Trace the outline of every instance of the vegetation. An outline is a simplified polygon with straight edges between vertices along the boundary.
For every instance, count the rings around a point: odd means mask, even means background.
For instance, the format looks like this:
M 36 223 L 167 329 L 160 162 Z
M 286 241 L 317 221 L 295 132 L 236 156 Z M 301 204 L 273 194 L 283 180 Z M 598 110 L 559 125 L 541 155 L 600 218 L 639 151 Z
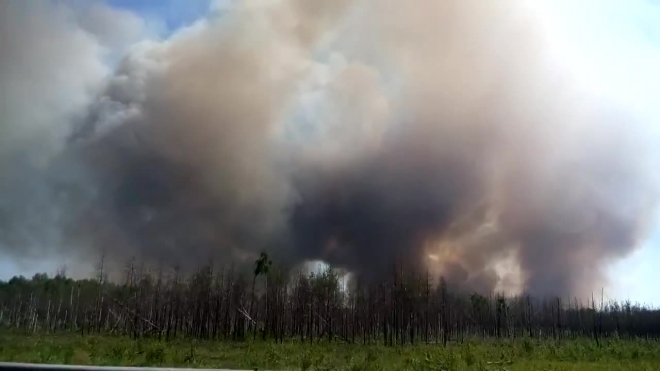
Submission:
M 134 339 L 123 336 L 98 335 L 84 336 L 68 334 L 32 335 L 6 333 L 0 336 L 0 361 L 50 363 L 140 366 L 258 369 L 327 370 L 477 370 L 481 371 L 548 370 L 657 370 L 660 363 L 660 343 L 643 340 L 604 340 L 600 346 L 589 340 L 572 340 L 564 342 L 520 340 L 510 341 L 466 341 L 462 344 L 452 342 L 446 347 L 422 344 L 391 347 L 380 344 L 367 345 L 325 341 L 312 344 L 291 339 L 280 343 L 247 340 L 243 342 L 203 341 L 178 339 L 167 342 L 151 338 Z
M 19 276 L 0 284 L 0 359 L 8 361 L 137 365 L 173 365 L 257 367 L 278 368 L 295 367 L 319 369 L 426 369 L 445 370 L 586 369 L 658 369 L 660 353 L 660 311 L 629 303 L 605 302 L 602 298 L 581 302 L 577 299 L 517 297 L 489 296 L 452 291 L 442 278 L 435 284 L 429 275 L 395 266 L 378 280 L 355 277 L 348 286 L 343 278 L 331 268 L 319 273 L 291 273 L 262 254 L 255 263 L 254 271 L 208 266 L 186 276 L 178 268 L 167 274 L 162 269 L 150 270 L 131 262 L 127 265 L 123 282 L 109 282 L 101 259 L 96 279 L 72 280 L 61 271 L 54 278 L 40 273 L 29 279 Z

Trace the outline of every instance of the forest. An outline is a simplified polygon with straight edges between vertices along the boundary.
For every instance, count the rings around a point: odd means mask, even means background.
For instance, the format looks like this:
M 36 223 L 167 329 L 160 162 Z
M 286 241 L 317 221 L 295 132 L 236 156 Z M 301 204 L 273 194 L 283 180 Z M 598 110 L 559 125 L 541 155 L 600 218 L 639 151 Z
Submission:
M 178 269 L 149 268 L 133 260 L 126 265 L 122 282 L 110 281 L 101 261 L 96 278 L 72 280 L 62 270 L 53 277 L 37 273 L 30 279 L 20 276 L 0 283 L 0 326 L 5 329 L 34 333 L 74 332 L 82 335 L 109 334 L 162 340 L 185 339 L 242 341 L 249 339 L 277 342 L 289 341 L 376 344 L 391 346 L 410 344 L 446 344 L 477 338 L 489 339 L 522 338 L 556 340 L 586 338 L 598 344 L 604 339 L 660 338 L 660 311 L 630 302 L 606 301 L 601 292 L 588 300 L 568 297 L 541 298 L 530 296 L 483 295 L 455 290 L 441 277 L 437 278 L 395 264 L 387 275 L 377 280 L 351 278 L 349 282 L 334 269 L 329 268 L 315 272 L 293 272 L 271 261 L 263 252 L 251 271 L 233 266 L 207 266 L 187 274 Z

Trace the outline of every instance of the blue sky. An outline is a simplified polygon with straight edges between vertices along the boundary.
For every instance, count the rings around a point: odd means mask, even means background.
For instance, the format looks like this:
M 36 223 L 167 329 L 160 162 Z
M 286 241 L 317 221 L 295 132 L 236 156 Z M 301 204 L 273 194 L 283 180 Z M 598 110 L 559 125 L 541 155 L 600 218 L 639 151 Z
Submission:
M 660 145 L 660 106 L 657 102 L 660 97 L 660 0 L 528 0 L 532 7 L 538 7 L 559 56 L 577 69 L 581 82 L 599 94 L 615 99 L 632 108 L 639 117 L 651 124 L 650 136 Z M 609 272 L 614 282 L 605 290 L 608 297 L 620 299 L 630 299 L 660 306 L 660 291 L 654 284 L 660 277 L 660 271 L 655 264 L 660 261 L 660 223 L 656 222 L 652 227 L 651 237 L 631 256 L 612 265 Z M 206 14 L 212 0 L 106 0 L 107 4 L 113 7 L 129 10 L 158 28 L 160 36 L 164 37 L 189 24 Z M 0 261 L 1 278 L 20 273 L 29 274 L 43 270 L 51 270 L 47 264 L 22 266 Z
M 170 33 L 180 28 L 193 22 L 203 16 L 209 8 L 211 0 L 106 0 L 110 6 L 129 10 L 150 21 L 159 23 L 163 25 L 165 32 Z

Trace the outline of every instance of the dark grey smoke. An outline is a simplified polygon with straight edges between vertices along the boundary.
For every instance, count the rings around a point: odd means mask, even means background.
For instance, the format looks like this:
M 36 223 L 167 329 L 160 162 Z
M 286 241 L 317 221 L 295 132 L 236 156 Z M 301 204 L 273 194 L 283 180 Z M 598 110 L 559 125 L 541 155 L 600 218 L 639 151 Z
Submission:
M 448 278 L 453 284 L 481 291 L 526 289 L 538 294 L 584 294 L 603 282 L 602 267 L 636 248 L 654 214 L 658 187 L 651 171 L 656 162 L 644 136 L 646 128 L 623 108 L 576 88 L 569 75 L 554 66 L 531 16 L 518 18 L 519 2 L 444 1 L 417 0 L 407 8 L 388 0 L 306 2 L 294 0 L 268 5 L 242 2 L 209 17 L 163 41 L 146 41 L 133 46 L 113 74 L 95 73 L 71 89 L 83 95 L 67 112 L 55 115 L 62 124 L 47 129 L 58 134 L 54 149 L 34 160 L 42 140 L 17 142 L 0 156 L 0 244 L 4 253 L 18 258 L 67 254 L 91 263 L 104 253 L 118 263 L 133 257 L 172 265 L 194 266 L 210 261 L 248 261 L 264 250 L 291 263 L 320 259 L 356 273 L 377 276 L 398 261 Z M 49 95 L 32 100 L 17 87 L 52 83 L 47 78 L 31 85 L 19 62 L 0 52 L 2 65 L 12 64 L 18 85 L 7 86 L 8 74 L 2 73 L 2 93 L 20 103 L 3 122 L 20 135 L 29 116 L 34 106 L 49 112 Z M 56 23 L 70 39 L 100 50 L 108 35 L 92 36 L 88 22 L 72 23 L 64 18 Z M 34 67 L 48 78 L 64 67 L 42 58 L 44 66 Z M 28 34 L 21 23 L 2 33 Z M 498 263 L 514 261 L 512 272 L 503 272 Z M 100 57 L 92 51 L 86 58 L 94 67 Z M 11 3 L 10 12 L 34 12 Z M 109 17 L 100 29 L 113 28 Z M 96 16 L 115 13 L 96 10 Z
M 487 191 L 487 163 L 473 161 L 472 156 L 482 157 L 481 151 L 489 145 L 485 142 L 467 138 L 450 142 L 443 140 L 440 132 L 411 132 L 419 127 L 413 126 L 384 141 L 382 149 L 346 164 L 334 165 L 315 164 L 300 171 L 293 180 L 300 197 L 293 209 L 290 224 L 297 246 L 311 259 L 319 257 L 334 264 L 342 265 L 354 271 L 389 269 L 396 260 L 418 265 L 425 254 L 425 243 L 434 238 L 441 239 L 457 219 L 478 207 Z

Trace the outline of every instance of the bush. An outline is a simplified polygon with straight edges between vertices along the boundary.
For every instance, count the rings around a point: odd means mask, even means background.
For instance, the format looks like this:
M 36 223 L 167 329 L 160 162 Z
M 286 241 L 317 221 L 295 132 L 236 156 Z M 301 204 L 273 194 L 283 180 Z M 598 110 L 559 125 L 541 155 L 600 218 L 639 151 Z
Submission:
M 148 364 L 162 364 L 165 360 L 165 351 L 162 345 L 158 344 L 157 344 L 150 348 L 146 351 L 146 357 L 145 357 Z

